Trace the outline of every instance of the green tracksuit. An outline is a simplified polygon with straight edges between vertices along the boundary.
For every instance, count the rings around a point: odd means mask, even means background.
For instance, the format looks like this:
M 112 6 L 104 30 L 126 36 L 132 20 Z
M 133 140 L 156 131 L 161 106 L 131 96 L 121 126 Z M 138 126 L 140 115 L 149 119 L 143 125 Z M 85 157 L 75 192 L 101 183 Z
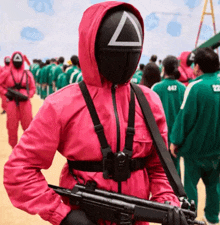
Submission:
M 41 98 L 44 99 L 47 97 L 47 76 L 46 72 L 49 65 L 47 65 L 43 67 L 40 74 L 41 75 L 41 79 L 40 79 L 42 87 L 41 85 Z
M 78 83 L 82 80 L 82 76 L 81 69 L 78 68 L 74 70 L 70 77 L 70 83 Z
M 185 86 L 177 80 L 166 78 L 166 79 L 153 85 L 151 89 L 156 92 L 159 96 L 161 100 L 165 112 L 168 128 L 168 141 L 170 144 L 170 136 L 173 125 L 179 111 L 182 103 L 185 90 Z M 178 173 L 180 176 L 180 168 L 179 157 L 175 158 L 171 155 Z
M 36 76 L 37 90 L 37 94 L 41 96 L 41 79 L 42 75 L 41 77 L 42 69 L 43 68 L 39 68 L 36 72 Z
M 65 73 L 64 73 L 61 80 L 61 88 L 62 88 L 66 86 L 70 84 L 68 83 L 66 78 L 67 74 Z
M 63 64 L 58 64 L 60 65 L 57 65 L 53 71 L 53 76 L 52 74 L 53 77 L 53 81 L 55 82 L 56 88 L 57 86 L 57 79 L 59 75 L 59 74 L 63 73 L 63 69 L 61 68 L 63 68 Z
M 35 81 L 36 83 L 36 73 L 39 68 L 40 68 L 39 64 L 35 63 L 31 65 L 29 69 L 32 73 Z
M 48 95 L 49 93 L 49 95 L 53 93 L 53 91 L 54 93 L 52 84 L 53 80 L 53 77 L 54 71 L 56 67 L 56 64 L 52 63 L 54 64 L 50 64 L 48 67 L 47 72 L 48 79 L 47 77 L 49 89 L 48 93 L 49 91 Z
M 173 127 L 171 135 L 171 142 L 179 146 L 178 154 L 184 157 L 185 170 L 184 187 L 189 199 L 193 199 L 197 204 L 197 190 L 196 185 L 201 177 L 206 187 L 206 198 L 205 215 L 208 221 L 212 223 L 218 223 L 219 205 L 219 197 L 217 189 L 219 182 L 220 145 L 220 76 L 216 73 L 207 73 L 197 78 L 187 86 L 184 96 L 184 99 L 180 110 Z
M 76 66 L 72 66 L 68 68 L 67 67 L 66 74 L 66 79 L 68 84 L 72 83 L 70 82 L 71 74 L 77 69 L 79 68 Z
M 57 79 L 57 88 L 58 90 L 64 87 L 63 84 L 64 86 L 64 81 L 66 81 L 66 73 L 63 73 L 59 74 L 59 75 Z
M 131 79 L 131 82 L 137 84 L 139 84 L 142 78 L 143 72 L 141 70 L 137 70 Z

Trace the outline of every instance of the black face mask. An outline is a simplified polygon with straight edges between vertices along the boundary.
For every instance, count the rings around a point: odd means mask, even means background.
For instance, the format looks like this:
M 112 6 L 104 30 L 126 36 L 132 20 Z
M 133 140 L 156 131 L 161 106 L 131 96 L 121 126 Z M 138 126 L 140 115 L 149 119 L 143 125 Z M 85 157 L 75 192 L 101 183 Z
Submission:
M 5 60 L 5 64 L 8 65 L 10 64 L 10 58 L 6 58 Z
M 95 55 L 97 62 L 99 71 L 106 79 L 110 81 L 114 84 L 123 84 L 127 82 L 131 77 L 136 70 L 141 53 L 143 43 L 142 30 L 141 25 L 136 16 L 132 13 L 128 11 L 124 10 L 118 10 L 116 11 L 112 11 L 107 13 L 102 22 L 97 34 L 96 38 L 95 51 Z
M 21 54 L 17 53 L 13 56 L 12 61 L 12 62 L 15 68 L 19 69 L 22 65 L 23 63 L 23 58 Z
M 187 63 L 186 61 L 187 66 L 191 66 L 194 61 L 195 55 L 195 54 L 196 53 L 192 52 L 188 55 L 187 59 Z

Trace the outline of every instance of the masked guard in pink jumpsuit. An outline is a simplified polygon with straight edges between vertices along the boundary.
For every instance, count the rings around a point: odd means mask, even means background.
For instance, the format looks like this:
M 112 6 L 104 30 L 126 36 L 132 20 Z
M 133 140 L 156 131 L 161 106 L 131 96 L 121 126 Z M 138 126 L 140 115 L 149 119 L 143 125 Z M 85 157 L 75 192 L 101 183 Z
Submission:
M 47 97 L 44 103 L 15 148 L 4 168 L 4 184 L 10 199 L 13 205 L 31 214 L 38 214 L 45 220 L 55 225 L 92 224 L 79 209 L 69 204 L 68 199 L 63 199 L 50 188 L 41 171 L 50 167 L 57 149 L 69 162 L 84 161 L 93 161 L 102 162 L 103 158 L 98 137 L 95 131 L 92 119 L 78 83 L 74 83 L 63 88 Z M 129 105 L 131 93 L 130 80 L 136 69 L 141 55 L 144 35 L 144 27 L 143 20 L 138 10 L 129 4 L 115 1 L 111 1 L 93 5 L 84 12 L 79 28 L 79 59 L 82 71 L 83 81 L 88 90 L 103 128 L 108 143 L 113 153 L 122 152 L 125 146 L 126 130 L 128 126 Z M 98 188 L 116 192 L 120 191 L 123 194 L 136 196 L 144 199 L 148 199 L 162 203 L 168 201 L 173 205 L 179 206 L 179 200 L 175 195 L 169 183 L 158 156 L 149 131 L 146 127 L 140 106 L 135 97 L 135 132 L 132 145 L 132 159 L 142 158 L 146 160 L 141 169 L 131 172 L 130 178 L 121 182 L 105 178 L 102 171 L 91 172 L 72 168 L 66 163 L 63 168 L 60 178 L 60 187 L 72 189 L 77 182 L 83 183 L 89 181 L 96 182 Z M 164 141 L 167 146 L 167 126 L 163 109 L 161 102 L 157 94 L 145 86 L 140 86 L 149 103 Z M 135 225 L 147 225 L 147 222 L 137 221 Z M 98 224 L 104 224 L 100 220 Z M 107 225 L 111 223 L 106 220 Z M 83 223 L 78 221 L 88 221 Z
M 190 56 L 191 58 L 191 52 L 187 51 L 183 51 L 185 52 L 182 52 L 178 58 L 179 61 L 180 59 L 180 64 L 178 68 L 178 69 L 180 73 L 180 78 L 178 80 L 184 84 L 186 87 L 189 83 L 189 82 L 196 78 L 196 76 L 195 76 L 192 68 L 191 67 L 188 63 L 189 59 Z
M 1 94 L 6 96 L 7 105 L 6 109 L 7 117 L 7 126 L 9 141 L 9 143 L 13 149 L 18 142 L 18 138 L 17 131 L 18 133 L 19 120 L 24 131 L 26 130 L 32 120 L 32 110 L 31 103 L 29 99 L 34 96 L 35 90 L 35 85 L 32 73 L 29 71 L 24 70 L 24 61 L 23 56 L 21 52 L 13 52 L 11 59 L 11 64 L 10 69 L 4 71 L 0 78 L 0 90 Z
M 4 58 L 4 62 L 5 66 L 1 68 L 0 77 L 4 72 L 5 71 L 9 70 L 10 66 L 10 58 L 11 57 L 7 56 Z M 7 113 L 6 112 L 6 105 L 7 107 L 6 96 L 3 94 L 1 94 L 2 103 L 1 107 L 2 105 L 3 112 L 1 114 Z

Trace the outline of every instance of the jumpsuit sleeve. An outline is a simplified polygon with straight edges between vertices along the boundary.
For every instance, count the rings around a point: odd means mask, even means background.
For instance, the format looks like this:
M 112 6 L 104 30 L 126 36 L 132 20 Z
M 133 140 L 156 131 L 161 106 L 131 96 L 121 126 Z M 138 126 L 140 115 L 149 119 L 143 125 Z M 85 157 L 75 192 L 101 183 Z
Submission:
M 11 201 L 14 206 L 31 214 L 38 214 L 43 219 L 50 222 L 52 224 L 56 225 L 60 224 L 63 219 L 70 211 L 70 207 L 64 204 L 61 200 L 60 196 L 50 189 L 46 180 L 41 171 L 41 169 L 48 169 L 51 165 L 59 143 L 59 139 L 61 131 L 61 124 L 59 120 L 59 115 L 52 105 L 46 100 L 36 116 L 34 118 L 29 127 L 22 136 L 18 144 L 13 150 L 9 158 L 4 167 L 4 185 Z
M 4 95 L 7 93 L 7 89 L 8 88 L 4 87 L 4 83 L 7 76 L 7 73 L 3 72 L 0 74 L 0 93 Z
M 155 147 L 153 145 L 152 150 L 152 152 L 150 156 L 146 166 L 149 177 L 150 191 L 152 195 L 151 199 L 149 200 L 158 202 L 163 203 L 167 201 L 171 202 L 171 204 L 176 206 L 180 206 L 180 203 L 177 197 L 174 193 L 172 189 L 165 173 L 163 167 L 161 163 Z M 156 93 L 153 102 L 156 104 L 150 104 L 153 113 L 160 132 L 165 143 L 168 148 L 168 136 L 167 125 L 164 112 L 161 101 L 160 101 L 159 97 Z M 149 103 L 151 102 L 150 100 Z
M 185 91 L 183 101 L 178 114 L 175 120 L 171 133 L 171 143 L 175 144 L 179 146 L 183 145 L 187 135 L 190 131 L 194 125 L 196 121 L 197 109 L 197 104 L 196 97 L 197 95 L 195 89 L 192 85 L 194 84 L 192 83 L 187 86 L 187 87 Z
M 34 78 L 32 73 L 30 72 L 28 73 L 29 81 L 29 97 L 32 98 L 36 91 L 36 88 Z

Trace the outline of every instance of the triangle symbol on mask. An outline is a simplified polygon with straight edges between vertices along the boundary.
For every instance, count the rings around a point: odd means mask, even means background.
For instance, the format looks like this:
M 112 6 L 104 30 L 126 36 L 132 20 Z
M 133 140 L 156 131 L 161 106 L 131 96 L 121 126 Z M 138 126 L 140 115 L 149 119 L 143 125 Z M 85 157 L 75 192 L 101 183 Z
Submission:
M 14 56 L 13 61 L 18 62 L 22 62 L 22 58 L 20 54 L 16 53 L 18 54 L 14 54 L 16 55 Z
M 108 42 L 108 46 L 124 46 L 122 47 L 129 46 L 131 47 L 136 46 L 142 46 L 142 35 L 136 23 L 132 17 L 126 12 L 124 12 L 120 21 L 109 43 Z M 127 30 L 129 29 L 133 29 L 133 33 L 137 35 L 129 35 L 128 36 Z
M 193 52 L 190 54 L 189 60 L 194 61 L 195 55 Z

